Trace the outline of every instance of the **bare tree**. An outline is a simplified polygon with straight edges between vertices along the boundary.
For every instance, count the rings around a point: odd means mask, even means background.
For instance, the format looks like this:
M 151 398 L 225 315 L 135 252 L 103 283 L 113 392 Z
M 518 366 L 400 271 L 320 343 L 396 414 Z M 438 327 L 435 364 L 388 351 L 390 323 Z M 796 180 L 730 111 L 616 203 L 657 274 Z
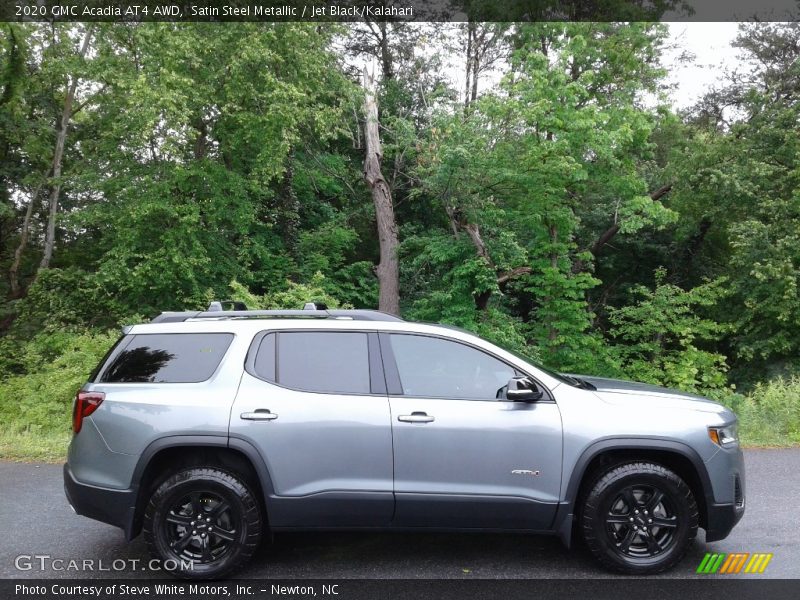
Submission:
M 365 120 L 364 132 L 365 146 L 364 177 L 371 191 L 375 208 L 380 251 L 380 260 L 377 270 L 379 285 L 379 309 L 392 314 L 399 315 L 399 282 L 398 233 L 390 187 L 383 175 L 381 163 L 383 158 L 379 128 L 378 106 L 376 98 L 374 76 L 365 68 L 363 74 L 363 84 L 365 95 L 363 108 Z
M 509 28 L 508 24 L 500 23 L 478 23 L 471 21 L 466 24 L 467 43 L 466 48 L 464 104 L 466 109 L 477 100 L 479 81 L 481 76 L 489 71 L 500 61 L 506 57 L 508 52 L 506 35 Z
M 79 80 L 78 75 L 74 75 L 68 79 L 66 94 L 58 131 L 56 138 L 56 144 L 53 158 L 52 169 L 53 184 L 49 198 L 48 217 L 43 255 L 40 264 L 40 269 L 49 268 L 53 252 L 55 240 L 55 223 L 58 209 L 61 186 L 60 181 L 64 148 L 68 127 L 74 113 L 73 104 Z M 90 26 L 86 30 L 79 51 L 79 57 L 82 58 L 86 55 L 94 28 Z

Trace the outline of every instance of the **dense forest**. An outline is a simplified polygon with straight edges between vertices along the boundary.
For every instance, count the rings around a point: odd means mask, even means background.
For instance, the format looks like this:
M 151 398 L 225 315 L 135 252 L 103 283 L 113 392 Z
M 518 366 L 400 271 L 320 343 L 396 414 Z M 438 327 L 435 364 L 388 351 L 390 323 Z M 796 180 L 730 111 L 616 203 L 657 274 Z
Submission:
M 306 301 L 398 312 L 406 319 L 457 324 L 555 369 L 655 382 L 720 399 L 739 411 L 750 443 L 800 442 L 800 226 L 800 24 L 742 23 L 735 45 L 742 62 L 689 109 L 674 111 L 662 59 L 668 28 L 660 23 L 469 23 L 254 24 L 0 24 L 0 407 L 2 455 L 56 456 L 62 451 L 72 396 L 125 324 L 146 320 L 164 310 L 201 309 L 212 299 L 239 299 L 254 307 L 299 308 Z

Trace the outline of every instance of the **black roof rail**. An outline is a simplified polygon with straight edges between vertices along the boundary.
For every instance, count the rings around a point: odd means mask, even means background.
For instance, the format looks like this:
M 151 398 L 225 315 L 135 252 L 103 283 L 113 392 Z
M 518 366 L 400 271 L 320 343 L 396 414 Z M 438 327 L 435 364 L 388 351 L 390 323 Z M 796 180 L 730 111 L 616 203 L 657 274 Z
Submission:
M 297 310 L 221 310 L 215 307 L 213 310 L 201 311 L 164 312 L 152 319 L 150 323 L 182 322 L 197 319 L 223 320 L 232 319 L 301 318 L 331 319 L 347 319 L 365 321 L 403 322 L 402 318 L 376 310 L 357 309 L 313 310 L 309 309 Z

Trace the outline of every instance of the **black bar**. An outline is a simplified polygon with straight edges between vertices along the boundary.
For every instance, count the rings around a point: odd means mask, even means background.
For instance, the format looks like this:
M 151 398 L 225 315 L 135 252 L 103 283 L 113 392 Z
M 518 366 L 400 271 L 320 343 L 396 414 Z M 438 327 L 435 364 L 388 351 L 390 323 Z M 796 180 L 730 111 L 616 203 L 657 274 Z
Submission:
M 223 22 L 246 21 L 269 22 L 293 21 L 322 22 L 386 21 L 447 22 L 482 21 L 486 22 L 527 21 L 788 21 L 798 19 L 798 6 L 795 0 L 173 0 L 1 0 L 0 5 L 0 21 L 74 22 L 89 21 L 128 22 L 151 21 L 174 22 Z
M 346 600 L 377 599 L 415 600 L 427 598 L 446 600 L 467 598 L 475 600 L 556 599 L 590 598 L 594 600 L 645 597 L 649 600 L 671 600 L 689 597 L 714 599 L 779 600 L 799 597 L 800 580 L 769 580 L 745 579 L 735 576 L 711 575 L 701 579 L 644 579 L 626 578 L 570 580 L 477 580 L 469 579 L 435 580 L 237 580 L 210 582 L 192 582 L 171 579 L 153 580 L 114 579 L 0 580 L 0 598 L 6 600 L 26 598 L 41 600 L 83 600 L 87 598 L 124 599 L 188 600 L 216 598 L 228 598 L 236 600 L 264 600 L 277 598 Z

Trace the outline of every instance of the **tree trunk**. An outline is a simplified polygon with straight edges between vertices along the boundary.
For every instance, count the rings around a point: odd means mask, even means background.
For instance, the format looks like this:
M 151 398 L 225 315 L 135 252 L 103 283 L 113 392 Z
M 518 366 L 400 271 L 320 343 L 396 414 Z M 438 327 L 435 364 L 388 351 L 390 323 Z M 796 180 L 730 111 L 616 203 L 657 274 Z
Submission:
M 466 232 L 475 248 L 477 256 L 485 260 L 487 266 L 495 272 L 498 287 L 502 292 L 509 282 L 518 277 L 533 272 L 530 266 L 517 267 L 510 270 L 501 272 L 494 263 L 480 232 L 480 227 L 476 224 L 462 221 L 458 210 L 451 206 L 446 206 L 446 210 L 455 237 L 458 237 L 458 233 L 461 229 Z M 473 294 L 477 311 L 486 311 L 493 291 L 489 289 Z
M 382 152 L 379 129 L 378 108 L 375 93 L 375 81 L 365 67 L 363 84 L 365 92 L 364 110 L 365 120 L 365 146 L 364 177 L 371 191 L 375 208 L 380 251 L 380 260 L 377 270 L 379 285 L 379 310 L 399 316 L 399 283 L 398 232 L 394 214 L 391 191 L 381 171 Z
M 484 28 L 481 33 L 480 37 L 475 32 L 475 38 L 472 65 L 472 75 L 471 84 L 472 86 L 470 100 L 471 105 L 477 100 L 478 90 L 478 82 L 481 66 L 481 53 L 485 50 L 484 45 L 486 32 Z
M 475 52 L 473 42 L 473 40 L 476 24 L 470 21 L 467 25 L 467 45 L 466 54 L 464 103 L 465 109 L 469 107 L 470 103 L 472 69 L 473 53 Z
M 279 223 L 283 240 L 289 255 L 298 258 L 298 229 L 300 222 L 300 203 L 294 189 L 294 161 L 295 157 L 294 150 L 290 149 L 287 156 L 285 168 L 278 195 L 279 209 Z
M 553 270 L 558 270 L 558 254 L 555 250 L 555 247 L 558 242 L 558 229 L 554 224 L 550 224 L 548 229 L 549 233 L 550 241 L 554 248 L 553 252 L 550 255 L 550 265 Z M 548 324 L 548 340 L 553 343 L 559 335 L 559 331 L 553 322 Z M 548 297 L 545 302 L 549 304 L 554 300 L 552 297 Z M 555 346 L 550 347 L 551 352 L 555 350 Z
M 21 265 L 23 252 L 27 244 L 30 230 L 30 225 L 35 203 L 44 184 L 42 182 L 34 191 L 27 206 L 21 230 L 20 240 L 14 254 L 14 258 L 9 269 L 9 277 L 11 296 L 13 298 L 18 298 L 23 295 L 19 282 L 19 269 Z
M 390 48 L 386 22 L 381 21 L 378 24 L 381 34 L 380 43 L 381 63 L 383 76 L 385 82 L 394 79 L 392 54 Z
M 55 224 L 58 208 L 61 184 L 60 180 L 64 147 L 69 123 L 73 114 L 72 107 L 78 83 L 78 76 L 73 76 L 68 86 L 56 141 L 52 167 L 52 174 L 54 182 L 50 194 L 47 226 L 43 256 L 39 268 L 44 269 L 49 268 L 53 252 L 55 240 Z M 79 57 L 83 58 L 87 52 L 93 29 L 89 26 L 86 31 L 79 52 Z

